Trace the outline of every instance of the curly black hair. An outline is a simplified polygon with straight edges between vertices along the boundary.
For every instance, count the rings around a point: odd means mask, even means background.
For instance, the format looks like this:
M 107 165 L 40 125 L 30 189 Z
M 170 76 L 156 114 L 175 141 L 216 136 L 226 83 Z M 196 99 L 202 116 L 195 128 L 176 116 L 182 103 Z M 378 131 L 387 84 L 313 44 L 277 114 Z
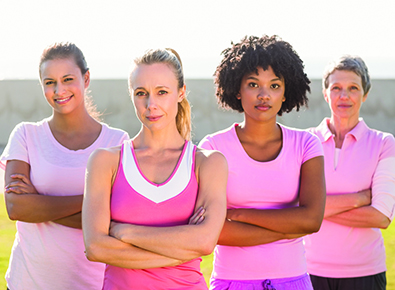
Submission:
M 285 84 L 285 91 L 284 95 L 286 99 L 277 115 L 281 116 L 283 112 L 290 112 L 294 107 L 298 111 L 301 106 L 307 106 L 308 99 L 306 95 L 310 90 L 310 81 L 304 71 L 304 67 L 303 62 L 289 43 L 284 41 L 276 35 L 270 36 L 265 35 L 260 38 L 253 36 L 246 36 L 238 43 L 231 43 L 231 47 L 226 49 L 221 53 L 224 57 L 214 73 L 216 87 L 216 95 L 219 103 L 225 108 L 230 108 L 239 112 L 244 112 L 241 102 L 237 97 L 240 89 L 242 79 L 245 75 L 256 71 L 259 66 L 266 71 L 270 65 L 276 76 L 283 79 Z

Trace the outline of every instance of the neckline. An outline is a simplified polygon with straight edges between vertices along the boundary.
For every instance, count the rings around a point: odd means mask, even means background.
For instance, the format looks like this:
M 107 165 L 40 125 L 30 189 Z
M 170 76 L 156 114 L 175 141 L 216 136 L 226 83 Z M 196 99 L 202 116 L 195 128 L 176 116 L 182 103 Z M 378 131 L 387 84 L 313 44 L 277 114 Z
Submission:
M 133 158 L 134 161 L 137 169 L 144 180 L 148 182 L 148 183 L 157 187 L 163 186 L 170 182 L 174 176 L 177 172 L 183 159 L 188 144 L 188 140 L 185 140 L 181 154 L 179 158 L 175 167 L 170 175 L 164 182 L 160 183 L 156 183 L 147 178 L 141 169 L 136 156 L 134 148 L 133 140 L 130 140 L 130 146 Z
M 43 120 L 44 130 L 45 130 L 47 135 L 54 145 L 61 150 L 70 153 L 78 154 L 83 153 L 90 150 L 92 148 L 96 149 L 96 144 L 101 141 L 100 140 L 102 137 L 104 133 L 105 127 L 103 123 L 100 123 L 101 127 L 101 130 L 99 135 L 92 144 L 85 148 L 84 149 L 72 150 L 64 146 L 56 140 L 49 126 L 49 118 L 47 118 Z
M 245 158 L 246 158 L 251 162 L 257 164 L 267 164 L 277 162 L 277 160 L 279 160 L 283 153 L 286 142 L 286 136 L 284 128 L 281 124 L 277 123 L 282 133 L 282 147 L 279 153 L 276 157 L 275 159 L 268 161 L 258 161 L 250 157 L 245 150 L 240 141 L 240 140 L 237 135 L 236 128 L 239 124 L 235 123 L 232 128 L 233 135 L 236 140 L 237 148 L 241 151 Z

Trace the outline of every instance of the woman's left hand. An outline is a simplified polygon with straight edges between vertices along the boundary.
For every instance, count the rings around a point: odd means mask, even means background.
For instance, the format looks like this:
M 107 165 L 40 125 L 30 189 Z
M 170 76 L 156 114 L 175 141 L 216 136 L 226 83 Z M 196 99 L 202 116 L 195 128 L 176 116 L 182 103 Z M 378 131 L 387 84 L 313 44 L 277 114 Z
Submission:
M 12 174 L 10 177 L 14 180 L 5 186 L 5 193 L 26 194 L 38 194 L 37 190 L 35 188 L 30 180 L 23 174 Z
M 111 222 L 109 231 L 109 235 L 119 240 L 122 240 L 122 236 L 125 230 L 128 229 L 130 230 L 133 225 L 129 224 L 125 224 L 112 221 Z

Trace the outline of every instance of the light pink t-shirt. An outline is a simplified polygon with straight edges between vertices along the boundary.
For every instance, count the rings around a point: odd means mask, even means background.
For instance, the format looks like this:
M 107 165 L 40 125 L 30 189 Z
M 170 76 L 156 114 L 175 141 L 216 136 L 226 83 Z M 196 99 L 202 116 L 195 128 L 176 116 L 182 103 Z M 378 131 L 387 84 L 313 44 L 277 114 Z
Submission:
M 242 146 L 236 134 L 235 124 L 229 128 L 211 135 L 206 136 L 201 142 L 200 146 L 207 149 L 214 149 L 223 153 L 228 162 L 229 174 L 227 188 L 227 196 L 228 208 L 280 209 L 298 206 L 298 196 L 300 172 L 302 164 L 312 158 L 323 155 L 322 148 L 317 137 L 308 132 L 287 127 L 280 125 L 283 135 L 283 147 L 276 159 L 268 162 L 258 162 L 249 157 Z M 237 247 L 217 245 L 215 250 L 214 265 L 212 276 L 217 279 L 245 280 L 262 279 L 273 279 L 299 276 L 307 272 L 302 238 L 290 240 L 282 240 L 272 243 L 249 247 Z
M 82 230 L 67 227 L 52 222 L 32 223 L 17 221 L 16 225 L 17 231 L 6 276 L 8 287 L 13 290 L 26 290 L 81 289 L 100 289 L 102 285 L 105 264 L 89 262 L 85 257 Z M 70 195 L 82 195 L 84 190 L 85 167 L 90 154 L 96 149 L 102 147 L 109 147 L 119 145 L 123 140 L 128 139 L 128 134 L 122 130 L 111 128 L 102 123 L 102 130 L 96 141 L 87 149 L 74 151 L 67 149 L 57 142 L 50 130 L 47 119 L 44 120 L 36 123 L 21 123 L 15 127 L 10 136 L 9 141 L 0 159 L 3 164 L 8 160 L 20 160 L 30 164 L 31 168 L 31 181 L 41 195 L 65 196 Z
M 371 205 L 392 220 L 394 216 L 395 198 L 395 138 L 390 134 L 370 129 L 361 118 L 356 127 L 346 134 L 338 159 L 338 163 L 336 169 L 334 163 L 335 146 L 334 137 L 327 125 L 329 119 L 325 118 L 318 127 L 310 129 L 321 139 L 325 156 L 325 171 L 327 194 L 343 194 L 352 193 L 371 188 L 372 192 L 372 201 Z M 305 237 L 306 254 L 309 273 L 319 276 L 335 278 L 357 277 L 377 274 L 386 271 L 385 252 L 381 231 L 377 228 L 357 228 L 340 225 L 324 219 L 319 232 Z

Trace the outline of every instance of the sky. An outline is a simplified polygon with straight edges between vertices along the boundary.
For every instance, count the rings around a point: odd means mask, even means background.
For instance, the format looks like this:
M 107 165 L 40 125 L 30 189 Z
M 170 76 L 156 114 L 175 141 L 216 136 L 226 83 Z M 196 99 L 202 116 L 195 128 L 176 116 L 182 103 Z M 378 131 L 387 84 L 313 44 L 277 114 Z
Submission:
M 94 0 L 70 0 L 66 1 L 50 0 L 0 0 L 0 79 L 38 79 L 38 59 L 46 46 L 55 42 L 74 42 L 83 52 L 88 63 L 92 79 L 126 79 L 133 59 L 148 49 L 159 47 L 172 47 L 179 53 L 183 62 L 185 78 L 211 78 L 216 67 L 221 59 L 221 51 L 230 46 L 231 41 L 236 42 L 246 35 L 278 35 L 293 46 L 305 64 L 306 72 L 310 78 L 320 78 L 325 65 L 334 58 L 344 54 L 355 54 L 361 56 L 367 64 L 372 78 L 395 78 L 395 18 L 392 14 L 395 10 L 395 0 L 333 0 L 329 1 L 313 0 L 250 0 L 200 0 L 196 1 L 182 0 L 138 0 L 114 0 L 110 1 Z

